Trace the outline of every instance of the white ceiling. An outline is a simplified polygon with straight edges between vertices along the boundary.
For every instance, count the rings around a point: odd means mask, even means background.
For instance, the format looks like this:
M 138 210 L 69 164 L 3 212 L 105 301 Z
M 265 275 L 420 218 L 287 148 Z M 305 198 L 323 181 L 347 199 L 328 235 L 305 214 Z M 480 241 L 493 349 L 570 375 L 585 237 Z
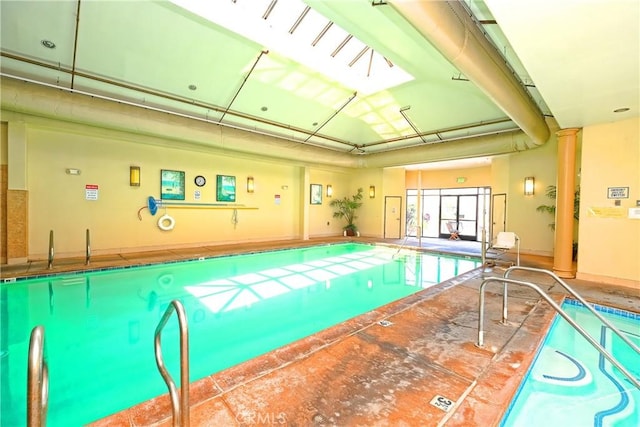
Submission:
M 517 8 L 511 0 L 485 0 L 500 27 L 518 55 L 561 128 L 583 127 L 638 116 L 640 108 L 640 2 L 636 0 L 542 0 L 517 2 Z M 631 108 L 627 113 L 613 113 L 617 108 Z
M 306 0 L 306 4 L 414 77 L 412 81 L 372 94 L 360 93 L 271 49 L 233 33 L 167 1 L 105 1 L 85 0 L 21 1 L 1 0 L 1 44 L 3 78 L 16 77 L 195 117 L 216 123 L 252 130 L 350 155 L 382 153 L 422 145 L 426 150 L 454 140 L 516 129 L 517 125 L 486 93 L 471 82 L 388 3 L 377 0 Z M 553 116 L 562 128 L 579 127 L 636 117 L 640 108 L 640 2 L 634 0 L 538 0 L 534 1 L 490 0 L 479 2 L 468 0 L 465 4 L 496 44 L 537 104 L 540 115 Z M 273 0 L 250 0 L 259 16 Z M 42 40 L 55 42 L 54 50 L 44 47 Z M 614 113 L 614 108 L 630 108 L 628 112 Z

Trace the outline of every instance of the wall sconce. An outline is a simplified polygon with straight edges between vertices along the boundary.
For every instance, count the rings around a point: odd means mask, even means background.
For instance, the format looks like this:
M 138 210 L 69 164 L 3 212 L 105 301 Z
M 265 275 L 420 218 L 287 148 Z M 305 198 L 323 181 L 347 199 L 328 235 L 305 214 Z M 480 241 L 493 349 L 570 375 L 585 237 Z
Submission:
M 529 196 L 534 194 L 535 182 L 535 178 L 533 177 L 526 177 L 524 180 L 524 195 L 525 195 Z
M 375 198 L 375 186 L 371 185 L 369 188 L 369 197 L 371 198 Z
M 326 190 L 326 195 L 328 198 L 332 197 L 333 192 L 332 187 L 332 185 L 328 184 L 327 183 Z
M 247 193 L 254 193 L 255 186 L 254 185 L 254 179 L 252 176 L 248 176 L 250 177 L 247 177 Z
M 138 166 L 130 166 L 130 186 L 140 187 L 140 167 Z

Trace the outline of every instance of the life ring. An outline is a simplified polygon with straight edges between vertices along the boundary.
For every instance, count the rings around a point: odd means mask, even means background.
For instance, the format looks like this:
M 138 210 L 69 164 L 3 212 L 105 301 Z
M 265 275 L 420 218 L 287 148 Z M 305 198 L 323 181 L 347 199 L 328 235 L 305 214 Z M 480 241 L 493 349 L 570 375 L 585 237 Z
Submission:
M 173 229 L 175 225 L 175 219 L 169 215 L 165 214 L 165 215 L 161 216 L 158 221 L 158 226 L 161 230 L 165 231 L 169 231 Z

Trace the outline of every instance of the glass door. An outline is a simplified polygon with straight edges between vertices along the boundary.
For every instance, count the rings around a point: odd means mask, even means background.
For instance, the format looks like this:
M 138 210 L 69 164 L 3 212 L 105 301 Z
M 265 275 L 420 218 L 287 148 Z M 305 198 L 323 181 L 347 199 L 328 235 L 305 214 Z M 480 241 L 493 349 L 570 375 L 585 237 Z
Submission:
M 440 238 L 447 238 L 451 235 L 450 228 L 457 230 L 459 238 L 466 240 L 477 240 L 477 214 L 478 204 L 477 195 L 442 195 L 440 199 L 441 201 L 440 226 Z

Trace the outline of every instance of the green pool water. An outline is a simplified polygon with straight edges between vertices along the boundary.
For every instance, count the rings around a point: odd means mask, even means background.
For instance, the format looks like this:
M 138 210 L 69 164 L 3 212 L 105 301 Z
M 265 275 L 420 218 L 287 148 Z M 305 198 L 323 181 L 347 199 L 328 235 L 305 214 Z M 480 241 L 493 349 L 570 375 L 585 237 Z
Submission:
M 0 285 L 1 309 L 1 403 L 0 426 L 23 426 L 26 422 L 26 386 L 29 337 L 33 327 L 43 324 L 45 332 L 45 353 L 50 375 L 48 426 L 79 426 L 168 392 L 156 368 L 153 346 L 155 328 L 170 302 L 176 298 L 184 304 L 188 320 L 190 352 L 190 380 L 194 381 L 287 344 L 478 267 L 480 260 L 404 251 L 398 256 L 394 248 L 360 244 L 338 244 L 291 250 L 274 251 L 123 269 L 28 279 Z M 163 354 L 171 374 L 178 382 L 178 325 L 173 317 L 163 332 Z

